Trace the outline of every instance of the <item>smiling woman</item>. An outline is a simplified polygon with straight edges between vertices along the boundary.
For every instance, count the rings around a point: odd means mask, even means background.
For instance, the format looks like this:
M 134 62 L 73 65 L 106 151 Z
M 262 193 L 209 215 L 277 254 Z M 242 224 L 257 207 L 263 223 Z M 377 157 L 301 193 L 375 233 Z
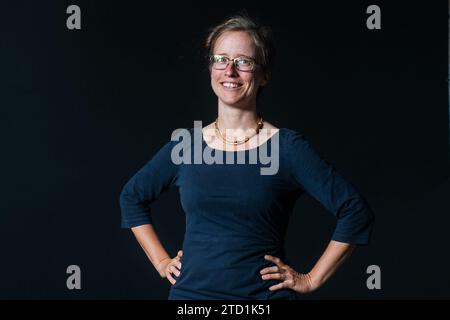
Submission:
M 349 255 L 355 245 L 368 245 L 372 221 L 372 212 L 353 186 L 337 173 L 335 169 L 318 155 L 302 135 L 287 128 L 277 128 L 267 121 L 257 112 L 257 97 L 270 79 L 274 53 L 270 29 L 258 25 L 245 15 L 229 19 L 212 29 L 206 41 L 206 48 L 208 52 L 211 86 L 217 97 L 218 117 L 210 125 L 183 131 L 187 137 L 182 145 L 170 140 L 125 186 L 121 194 L 122 226 L 131 229 L 160 276 L 169 280 L 172 285 L 168 299 L 296 299 L 298 294 L 312 291 L 320 287 Z M 296 271 L 289 265 L 284 248 L 285 233 L 296 201 L 303 193 L 308 193 L 325 206 L 337 219 L 336 229 L 326 250 L 310 272 L 304 274 Z M 175 257 L 171 258 L 160 242 L 153 228 L 149 205 L 163 192 L 173 186 L 178 187 L 182 206 L 186 216 L 186 231 L 182 248 Z M 245 158 L 265 148 L 276 162 L 275 169 L 268 174 L 263 174 L 264 161 L 235 163 L 226 161 L 197 162 L 181 161 L 185 156 L 193 158 L 197 155 L 215 155 L 221 151 L 227 156 L 238 155 Z M 173 157 L 182 149 L 183 157 Z

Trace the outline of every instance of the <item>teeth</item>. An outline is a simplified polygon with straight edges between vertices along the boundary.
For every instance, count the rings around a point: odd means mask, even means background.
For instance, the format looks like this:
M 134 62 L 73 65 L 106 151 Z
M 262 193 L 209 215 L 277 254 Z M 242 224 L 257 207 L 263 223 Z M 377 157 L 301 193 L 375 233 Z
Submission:
M 236 88 L 241 85 L 238 85 L 240 84 L 235 83 L 224 82 L 222 85 L 225 87 L 230 88 Z

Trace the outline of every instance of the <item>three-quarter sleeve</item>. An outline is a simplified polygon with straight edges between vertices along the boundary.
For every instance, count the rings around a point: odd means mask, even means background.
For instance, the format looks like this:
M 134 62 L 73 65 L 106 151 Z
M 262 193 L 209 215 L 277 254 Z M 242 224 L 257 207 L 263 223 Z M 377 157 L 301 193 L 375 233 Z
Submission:
M 179 165 L 174 164 L 171 160 L 171 155 L 173 140 L 163 146 L 151 159 L 148 163 L 137 172 L 124 186 L 120 195 L 121 219 L 121 225 L 124 229 L 146 224 L 152 223 L 152 219 L 150 213 L 150 204 L 162 193 L 171 187 L 176 183 Z
M 318 201 L 330 212 L 337 218 L 337 223 L 331 239 L 336 241 L 360 245 L 366 245 L 369 243 L 374 217 L 373 212 L 366 202 L 351 183 L 345 180 L 336 170 L 336 169 L 325 160 L 321 158 L 308 141 L 298 132 L 293 131 L 288 141 L 289 156 L 293 178 L 297 185 Z

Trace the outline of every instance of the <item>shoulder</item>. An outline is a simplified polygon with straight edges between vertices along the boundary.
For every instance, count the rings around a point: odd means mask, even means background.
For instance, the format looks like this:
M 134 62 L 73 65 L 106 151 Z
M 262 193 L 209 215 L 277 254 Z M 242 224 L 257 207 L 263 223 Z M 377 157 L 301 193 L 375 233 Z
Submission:
M 280 136 L 279 136 L 281 152 L 290 158 L 301 158 L 305 159 L 315 155 L 317 152 L 313 145 L 305 135 L 304 133 L 288 128 L 282 128 L 279 130 Z
M 280 139 L 285 142 L 289 145 L 293 143 L 304 142 L 308 141 L 307 140 L 304 134 L 298 131 L 288 128 L 280 128 L 279 131 Z
M 269 122 L 264 120 L 263 123 L 263 128 L 273 130 L 280 129 L 278 128 Z

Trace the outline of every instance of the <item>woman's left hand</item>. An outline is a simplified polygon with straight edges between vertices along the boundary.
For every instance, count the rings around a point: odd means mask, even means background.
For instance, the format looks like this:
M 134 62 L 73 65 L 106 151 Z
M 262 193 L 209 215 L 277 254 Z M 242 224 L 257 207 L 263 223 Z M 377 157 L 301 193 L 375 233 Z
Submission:
M 273 262 L 276 266 L 266 267 L 260 271 L 263 280 L 267 280 L 272 279 L 282 281 L 277 284 L 270 287 L 269 290 L 273 291 L 281 289 L 291 289 L 299 293 L 307 293 L 315 290 L 316 288 L 311 278 L 311 274 L 303 274 L 297 272 L 289 266 L 285 264 L 278 258 L 267 254 L 264 258 L 269 261 Z

